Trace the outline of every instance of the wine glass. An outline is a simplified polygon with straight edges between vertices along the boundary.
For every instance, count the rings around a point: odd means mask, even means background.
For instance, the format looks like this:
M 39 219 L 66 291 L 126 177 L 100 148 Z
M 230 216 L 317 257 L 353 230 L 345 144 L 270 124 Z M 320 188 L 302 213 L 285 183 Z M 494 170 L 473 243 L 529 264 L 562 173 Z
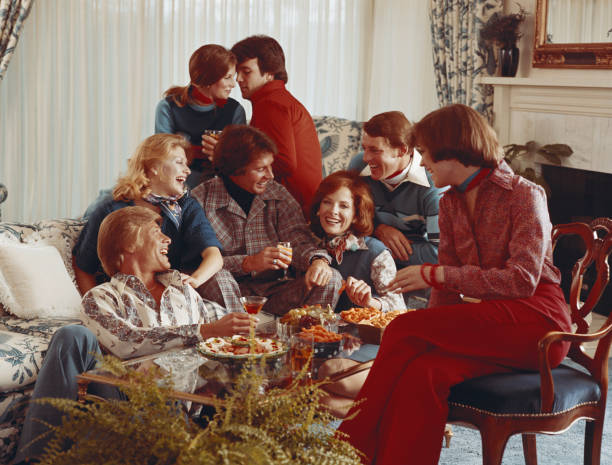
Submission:
M 290 255 L 289 261 L 284 261 L 288 266 L 291 262 L 292 258 L 292 250 L 291 243 L 289 242 L 277 242 L 277 247 Z M 287 273 L 288 268 L 284 268 L 283 271 L 282 277 L 281 277 L 277 280 L 281 281 L 284 281 L 289 280 Z
M 267 300 L 267 298 L 262 296 L 241 296 L 240 300 L 246 312 L 251 315 L 257 315 L 260 311 Z M 250 328 L 250 336 L 251 346 L 254 346 L 255 336 L 254 338 L 255 326 L 251 321 Z

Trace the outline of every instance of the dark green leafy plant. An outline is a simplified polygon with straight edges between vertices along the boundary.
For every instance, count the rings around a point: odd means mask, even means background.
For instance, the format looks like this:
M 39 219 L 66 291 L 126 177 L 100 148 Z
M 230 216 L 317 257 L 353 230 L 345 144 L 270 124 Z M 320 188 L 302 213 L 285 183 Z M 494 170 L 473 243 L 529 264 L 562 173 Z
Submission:
M 540 155 L 546 159 L 550 164 L 561 165 L 562 159 L 568 157 L 574 152 L 567 144 L 551 144 L 541 145 L 534 141 L 528 141 L 524 145 L 516 144 L 509 144 L 504 146 L 505 160 L 511 166 L 515 172 L 529 180 L 543 186 L 548 196 L 551 194 L 550 188 L 543 177 L 537 173 L 533 166 L 536 157 Z
M 259 391 L 264 380 L 255 366 L 248 366 L 242 371 L 229 395 L 215 406 L 217 412 L 206 428 L 201 428 L 189 419 L 171 398 L 171 382 L 168 377 L 159 385 L 160 373 L 155 370 L 144 373 L 125 368 L 117 359 L 106 357 L 103 364 L 106 370 L 129 381 L 123 389 L 130 401 L 95 400 L 85 405 L 67 399 L 48 399 L 42 400 L 67 413 L 62 425 L 54 429 L 55 434 L 41 460 L 41 465 L 104 464 L 169 464 L 185 465 L 208 464 L 299 464 L 303 463 L 350 464 L 360 463 L 360 453 L 347 442 L 341 439 L 330 424 L 335 418 L 320 407 L 320 399 L 324 394 L 320 383 L 301 386 L 297 379 L 285 390 L 273 389 L 263 397 Z
M 481 39 L 486 42 L 493 43 L 503 48 L 513 48 L 516 44 L 518 40 L 522 35 L 519 30 L 520 25 L 526 19 L 526 10 L 518 3 L 519 8 L 519 12 L 505 15 L 494 13 L 483 26 L 480 32 Z

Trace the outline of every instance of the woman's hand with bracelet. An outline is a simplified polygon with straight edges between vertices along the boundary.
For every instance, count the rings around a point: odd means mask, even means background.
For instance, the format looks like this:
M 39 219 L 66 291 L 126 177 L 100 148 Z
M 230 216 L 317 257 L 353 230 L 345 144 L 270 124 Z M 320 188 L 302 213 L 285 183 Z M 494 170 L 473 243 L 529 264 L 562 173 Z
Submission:
M 415 265 L 406 267 L 397 271 L 395 279 L 389 284 L 389 292 L 399 292 L 404 293 L 426 288 L 431 287 L 441 288 L 444 281 L 443 269 L 440 265 L 425 264 L 421 265 Z

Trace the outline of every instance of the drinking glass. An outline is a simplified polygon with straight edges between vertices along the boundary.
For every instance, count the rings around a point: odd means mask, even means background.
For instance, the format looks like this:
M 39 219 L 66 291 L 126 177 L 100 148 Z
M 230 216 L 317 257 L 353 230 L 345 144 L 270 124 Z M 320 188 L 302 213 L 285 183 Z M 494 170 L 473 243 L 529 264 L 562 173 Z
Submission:
M 292 250 L 291 243 L 289 242 L 278 242 L 276 247 L 284 251 L 290 255 L 290 257 L 288 261 L 284 261 L 288 266 L 291 262 L 292 258 Z M 277 280 L 284 281 L 289 280 L 288 276 L 287 275 L 288 268 L 284 268 L 282 276 Z
M 290 365 L 293 378 L 297 377 L 305 367 L 306 373 L 306 381 L 311 378 L 313 355 L 314 357 L 314 336 L 311 334 L 306 334 L 300 333 L 291 336 L 290 341 L 289 353 L 290 359 Z
M 218 140 L 222 131 L 223 130 L 216 130 L 208 129 L 203 131 L 204 135 L 207 135 L 212 137 Z
M 257 315 L 267 300 L 267 298 L 262 296 L 241 296 L 240 300 L 246 312 L 251 315 Z M 255 330 L 255 325 L 251 321 L 250 328 L 250 335 L 251 347 L 254 347 L 255 338 L 254 334 Z

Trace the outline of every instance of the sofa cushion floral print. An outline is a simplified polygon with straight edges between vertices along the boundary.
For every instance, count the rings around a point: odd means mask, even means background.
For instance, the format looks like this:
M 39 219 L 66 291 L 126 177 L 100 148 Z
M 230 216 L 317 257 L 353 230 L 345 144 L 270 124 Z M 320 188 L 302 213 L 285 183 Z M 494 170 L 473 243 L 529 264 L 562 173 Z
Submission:
M 360 150 L 362 135 L 362 123 L 356 121 L 330 116 L 315 116 L 313 118 L 321 147 L 323 162 L 323 176 L 338 170 L 346 169 L 351 158 Z
M 8 392 L 22 389 L 35 382 L 45 353 L 52 336 L 60 327 L 70 324 L 80 323 L 80 320 L 71 319 L 53 320 L 43 319 L 24 320 L 13 317 L 0 317 L 0 392 Z
M 9 391 L 17 389 L 33 382 L 40 368 L 44 352 L 48 345 L 48 341 L 40 337 L 15 333 L 6 331 L 0 331 L 0 387 L 2 391 Z

